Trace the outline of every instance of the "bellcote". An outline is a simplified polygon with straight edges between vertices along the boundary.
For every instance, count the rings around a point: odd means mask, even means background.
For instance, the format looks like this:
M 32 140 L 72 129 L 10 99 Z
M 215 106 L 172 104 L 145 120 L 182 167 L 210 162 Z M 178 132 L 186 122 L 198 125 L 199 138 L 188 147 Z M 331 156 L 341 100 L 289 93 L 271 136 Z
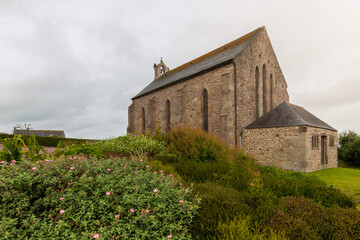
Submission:
M 161 57 L 161 60 L 159 64 L 156 64 L 154 63 L 155 78 L 153 79 L 155 80 L 157 79 L 170 70 L 165 64 L 162 59 Z

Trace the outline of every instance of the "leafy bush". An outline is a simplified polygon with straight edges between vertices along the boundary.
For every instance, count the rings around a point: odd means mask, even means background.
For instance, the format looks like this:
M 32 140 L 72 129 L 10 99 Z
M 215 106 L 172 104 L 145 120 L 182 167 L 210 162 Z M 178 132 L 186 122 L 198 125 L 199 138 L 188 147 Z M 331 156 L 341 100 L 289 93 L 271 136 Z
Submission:
M 112 138 L 95 142 L 93 145 L 103 152 L 123 154 L 124 155 L 138 155 L 136 156 L 148 155 L 153 156 L 163 150 L 163 143 L 150 137 L 146 136 L 137 136 L 129 134 L 127 135 L 116 138 Z
M 310 199 L 302 197 L 287 197 L 282 200 L 284 206 L 284 210 L 278 210 L 274 211 L 270 218 L 269 225 L 271 228 L 285 232 L 286 236 L 292 239 L 304 238 L 311 239 L 359 239 L 360 233 L 360 222 L 357 220 L 360 219 L 360 213 L 358 210 L 349 208 L 340 208 L 338 205 L 330 208 L 325 208 L 318 203 L 316 203 Z
M 320 202 L 323 206 L 328 207 L 335 205 L 338 205 L 342 207 L 355 207 L 355 203 L 351 199 L 351 198 L 340 192 L 340 190 L 329 187 L 323 182 L 319 180 L 316 176 L 312 175 L 308 175 L 298 172 L 293 172 L 275 168 L 276 167 L 262 167 L 261 170 L 264 183 L 264 188 L 271 190 L 277 197 L 296 196 L 303 196 L 312 199 L 316 202 Z
M 104 157 L 104 156 L 100 150 L 96 147 L 87 143 L 85 144 L 80 145 L 76 144 L 69 144 L 69 142 L 59 142 L 57 149 L 53 152 L 53 155 L 58 157 L 62 155 L 67 156 L 72 156 L 70 157 L 79 156 L 77 155 L 88 157 L 86 158 L 93 157 L 101 158 Z
M 360 166 L 360 135 L 352 131 L 346 131 L 339 134 L 339 152 L 338 150 L 339 159 L 351 165 L 356 166 Z
M 6 239 L 89 239 L 98 236 L 102 239 L 168 239 L 190 239 L 189 226 L 198 208 L 199 199 L 191 194 L 192 190 L 183 188 L 173 177 L 160 173 L 156 174 L 147 168 L 147 162 L 136 158 L 128 160 L 116 158 L 103 160 L 94 159 L 88 160 L 79 157 L 75 159 L 48 160 L 35 164 L 25 162 L 0 170 L 0 231 L 0 235 Z
M 25 158 L 33 161 L 42 160 L 45 158 L 45 151 L 43 147 L 39 145 L 36 139 L 34 134 L 32 134 L 32 135 L 24 137 L 24 141 L 27 148 L 27 149 L 25 152 Z
M 281 199 L 292 196 L 309 198 L 310 202 L 317 203 L 327 207 L 343 209 L 351 212 L 356 209 L 346 209 L 355 206 L 351 199 L 337 190 L 327 186 L 315 177 L 296 172 L 292 172 L 271 167 L 261 167 L 251 158 L 246 156 L 240 151 L 233 149 L 215 137 L 200 130 L 193 130 L 187 128 L 173 130 L 162 136 L 165 146 L 164 151 L 154 157 L 162 163 L 161 168 L 169 166 L 178 173 L 186 185 L 194 184 L 194 188 L 199 194 L 202 200 L 199 215 L 195 220 L 192 229 L 193 236 L 197 239 L 241 239 L 241 236 L 246 236 L 250 239 L 262 238 L 282 239 L 284 234 L 292 239 L 298 238 L 305 239 L 318 239 L 322 234 L 314 229 L 305 217 L 292 216 L 287 213 L 285 203 Z M 322 215 L 318 215 L 314 207 L 313 218 L 321 218 Z M 331 232 L 329 239 L 336 237 L 336 232 Z M 356 225 L 356 217 L 349 225 Z M 238 232 L 239 228 L 245 231 L 243 235 Z M 246 221 L 241 221 L 242 216 L 246 216 Z
M 22 150 L 25 145 L 21 135 L 16 135 L 12 138 L 6 138 L 1 140 L 1 144 L 3 145 L 3 148 L 1 152 L 1 158 L 5 160 L 5 161 L 9 161 L 14 160 L 18 161 L 22 160 L 23 150 Z

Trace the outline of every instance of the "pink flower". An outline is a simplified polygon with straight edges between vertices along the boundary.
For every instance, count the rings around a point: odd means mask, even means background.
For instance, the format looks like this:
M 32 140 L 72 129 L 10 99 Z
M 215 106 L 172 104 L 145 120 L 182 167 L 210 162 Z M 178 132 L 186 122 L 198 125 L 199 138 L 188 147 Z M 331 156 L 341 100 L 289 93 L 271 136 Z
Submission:
M 155 174 L 157 174 L 157 171 L 154 171 Z
M 108 172 L 113 171 L 109 168 L 107 168 L 107 171 L 110 171 Z
M 161 173 L 163 173 L 162 169 L 160 172 Z
M 134 221 L 135 224 L 138 222 Z
M 92 161 L 94 162 L 92 163 L 96 165 L 98 163 L 96 161 Z
M 33 167 L 32 170 L 36 170 L 37 168 L 38 167 Z
M 147 155 L 150 153 L 146 152 L 144 153 Z
M 73 167 L 68 168 L 71 170 L 76 169 Z
M 149 213 L 151 211 L 147 209 L 146 208 L 145 213 Z
M 170 239 L 172 236 L 171 234 L 166 237 Z
M 72 160 L 74 158 L 70 157 L 69 156 L 69 160 Z
M 65 197 L 62 197 L 58 199 L 62 200 L 65 199 L 63 198 Z
M 131 212 L 135 212 L 135 210 L 131 208 L 130 210 Z
M 1 161 L 0 163 L 3 164 L 7 161 Z
M 147 168 L 149 168 L 148 164 L 146 167 Z
M 96 239 L 100 237 L 100 235 L 98 234 L 94 234 L 93 237 L 94 238 Z
M 121 216 L 119 215 L 115 215 L 115 218 L 119 218 Z
M 63 210 L 58 211 L 61 213 L 59 214 L 62 214 L 66 211 L 62 209 Z
M 108 195 L 112 194 L 110 192 L 106 192 L 106 195 L 110 196 Z
M 173 174 L 170 174 L 171 177 L 173 177 Z
M 188 189 L 185 189 L 186 192 L 188 192 Z
M 68 185 L 72 185 L 72 183 L 68 183 Z
M 14 163 L 10 163 L 11 167 L 13 164 Z
M 143 159 L 140 159 L 140 162 L 143 162 Z
M 157 193 L 159 190 L 158 189 L 154 189 L 153 192 Z
M 15 160 L 10 161 L 13 163 L 14 163 L 17 161 Z
M 40 162 L 38 161 L 37 161 L 36 164 Z
M 183 203 L 183 200 L 180 200 L 179 203 Z
M 46 162 L 51 162 L 53 160 L 45 159 Z
M 75 157 L 74 155 L 73 159 L 77 159 L 76 155 Z
M 133 172 L 136 174 L 134 175 L 138 175 L 138 171 Z

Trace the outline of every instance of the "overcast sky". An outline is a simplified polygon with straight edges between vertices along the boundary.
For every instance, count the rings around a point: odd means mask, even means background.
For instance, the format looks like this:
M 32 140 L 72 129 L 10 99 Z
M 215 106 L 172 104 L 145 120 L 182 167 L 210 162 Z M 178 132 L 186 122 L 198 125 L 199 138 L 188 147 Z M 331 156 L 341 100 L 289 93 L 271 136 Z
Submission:
M 154 79 L 153 65 L 163 57 L 165 63 L 172 69 L 235 39 L 261 26 L 265 26 L 287 82 L 290 102 L 304 107 L 318 117 L 340 131 L 350 129 L 360 132 L 360 1 L 302 0 L 250 0 L 142 0 L 0 0 L 0 132 L 10 133 L 15 124 L 30 124 L 33 129 L 64 130 L 67 137 L 86 138 L 103 138 L 125 134 L 127 126 L 127 110 L 132 98 Z

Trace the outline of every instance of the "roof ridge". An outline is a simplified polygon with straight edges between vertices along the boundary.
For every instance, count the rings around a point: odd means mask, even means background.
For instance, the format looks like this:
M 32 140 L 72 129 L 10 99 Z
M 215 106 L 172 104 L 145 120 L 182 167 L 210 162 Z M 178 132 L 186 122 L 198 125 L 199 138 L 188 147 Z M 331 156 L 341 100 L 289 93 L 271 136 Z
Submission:
M 265 26 L 262 26 L 232 41 L 213 50 L 209 52 L 179 66 L 162 75 L 158 78 L 155 80 L 158 80 L 166 76 L 170 75 L 196 63 L 199 62 L 204 59 L 212 56 L 225 50 L 229 48 L 231 48 L 240 43 L 242 43 L 246 40 L 247 40 L 259 32 L 260 30 L 265 28 Z

